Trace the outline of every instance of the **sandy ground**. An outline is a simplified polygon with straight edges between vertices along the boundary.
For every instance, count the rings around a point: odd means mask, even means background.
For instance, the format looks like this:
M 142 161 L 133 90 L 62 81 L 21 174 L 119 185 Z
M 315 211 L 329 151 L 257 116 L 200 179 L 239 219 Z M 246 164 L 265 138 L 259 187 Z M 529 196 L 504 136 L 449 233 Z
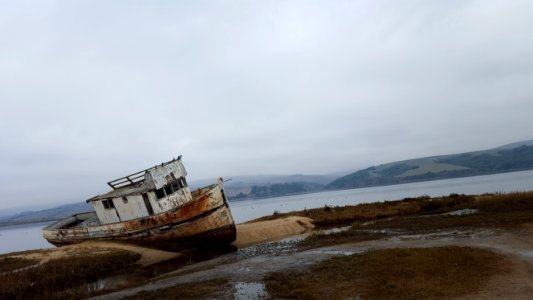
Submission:
M 181 255 L 178 253 L 170 252 L 121 243 L 108 241 L 91 241 L 83 243 L 65 246 L 27 254 L 16 255 L 19 256 L 39 260 L 41 264 L 53 259 L 73 256 L 81 254 L 104 252 L 114 249 L 119 249 L 126 250 L 141 254 L 141 257 L 138 262 L 141 266 L 145 266 L 159 262 L 175 258 Z
M 239 248 L 241 248 L 257 244 L 278 240 L 298 234 L 302 233 L 315 227 L 314 226 L 311 219 L 303 217 L 292 216 L 287 218 L 250 223 L 240 224 L 237 225 L 237 239 L 233 244 Z

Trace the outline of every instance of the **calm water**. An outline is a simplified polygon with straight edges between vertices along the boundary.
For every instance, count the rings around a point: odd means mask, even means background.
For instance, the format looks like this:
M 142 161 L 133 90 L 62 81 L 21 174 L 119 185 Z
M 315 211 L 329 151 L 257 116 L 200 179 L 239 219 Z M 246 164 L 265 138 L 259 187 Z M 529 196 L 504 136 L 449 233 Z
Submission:
M 236 224 L 274 213 L 274 211 L 285 212 L 307 208 L 313 208 L 322 207 L 327 204 L 331 206 L 340 205 L 356 204 L 360 203 L 402 199 L 406 197 L 415 197 L 423 195 L 436 196 L 447 195 L 451 193 L 468 194 L 475 194 L 501 192 L 526 191 L 533 190 L 533 171 L 523 171 L 510 173 L 442 180 L 397 185 L 324 192 L 310 194 L 280 197 L 257 200 L 248 200 L 232 202 L 230 204 Z M 0 227 L 0 253 L 52 247 L 42 238 L 41 229 L 47 225 L 46 223 L 7 227 Z
M 317 208 L 326 205 L 345 205 L 388 200 L 398 200 L 407 197 L 415 197 L 423 195 L 436 196 L 448 195 L 452 193 L 465 194 L 476 194 L 502 192 L 525 191 L 533 190 L 533 171 L 519 172 L 441 180 L 386 186 L 363 188 L 347 190 L 322 192 L 310 194 L 280 197 L 258 200 L 247 200 L 234 202 L 230 204 L 235 221 L 239 223 L 271 214 L 275 211 L 286 212 L 308 208 Z
M 38 223 L 5 227 L 0 227 L 0 253 L 4 253 L 34 249 L 43 248 L 49 248 L 54 247 L 46 241 L 42 236 L 41 229 L 47 226 L 51 222 L 46 222 L 44 223 Z

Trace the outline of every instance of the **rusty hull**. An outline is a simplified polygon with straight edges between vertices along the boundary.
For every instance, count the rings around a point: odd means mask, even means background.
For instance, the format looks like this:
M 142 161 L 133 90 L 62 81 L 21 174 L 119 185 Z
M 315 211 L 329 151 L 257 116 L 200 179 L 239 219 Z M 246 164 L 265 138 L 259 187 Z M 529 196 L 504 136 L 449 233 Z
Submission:
M 210 243 L 232 243 L 236 237 L 235 225 L 222 188 L 220 184 L 215 184 L 194 192 L 192 201 L 171 211 L 138 219 L 102 225 L 91 226 L 54 228 L 54 224 L 43 229 L 43 237 L 56 246 L 61 246 L 95 239 L 114 240 L 119 240 L 147 245 L 151 244 L 168 243 L 179 243 L 184 240 L 187 244 L 191 242 Z

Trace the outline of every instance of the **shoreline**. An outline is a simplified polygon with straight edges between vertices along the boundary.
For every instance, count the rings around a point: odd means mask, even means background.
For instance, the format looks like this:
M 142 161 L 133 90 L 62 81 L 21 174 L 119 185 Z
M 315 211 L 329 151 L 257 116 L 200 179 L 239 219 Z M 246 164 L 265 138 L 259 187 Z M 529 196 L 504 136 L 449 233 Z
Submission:
M 247 201 L 259 204 L 267 202 L 262 200 L 270 200 L 278 198 L 291 197 L 295 197 L 305 195 L 311 195 L 332 192 L 341 192 L 353 190 L 360 190 L 365 191 L 366 189 L 370 189 L 382 187 L 386 189 L 393 187 L 397 187 L 405 185 L 414 184 L 432 183 L 442 181 L 466 179 L 489 176 L 495 176 L 509 174 L 518 174 L 526 172 L 533 172 L 533 170 L 529 170 L 516 170 L 503 172 L 482 174 L 448 178 L 442 178 L 427 180 L 408 182 L 410 183 L 402 183 L 383 185 L 376 185 L 353 188 L 335 189 L 330 189 L 317 191 L 313 191 L 301 193 L 294 193 L 281 196 L 261 198 L 234 199 L 230 200 L 230 204 L 238 205 Z M 54 222 L 63 218 L 54 218 L 46 221 L 40 220 L 36 222 L 27 222 L 5 223 L 0 222 L 0 229 L 12 226 L 34 224 L 44 222 Z M 508 192 L 533 190 L 533 186 L 526 186 L 516 188 L 513 190 L 502 188 L 500 191 Z M 472 193 L 483 193 L 482 189 Z M 486 192 L 500 192 L 498 191 L 489 191 Z M 384 201 L 387 199 L 382 199 L 378 201 Z M 448 193 L 454 192 L 451 189 Z M 422 191 L 420 195 L 425 194 Z M 454 191 L 459 193 L 462 191 Z M 6 217 L 2 217 L 3 220 Z
M 533 192 L 485 195 L 466 195 L 454 194 L 444 197 L 420 197 L 342 207 L 331 206 L 268 216 L 238 225 L 238 239 L 234 244 L 239 250 L 215 253 L 205 256 L 192 252 L 182 254 L 104 242 L 98 242 L 25 253 L 0 255 L 0 259 L 12 256 L 36 260 L 43 265 L 55 258 L 81 258 L 91 252 L 112 253 L 114 249 L 131 251 L 140 256 L 135 266 L 128 267 L 128 273 L 119 272 L 104 280 L 110 285 L 85 295 L 103 299 L 148 298 L 157 295 L 201 299 L 206 297 L 231 299 L 251 285 L 258 287 L 249 297 L 264 295 L 276 298 L 290 298 L 298 293 L 313 298 L 306 291 L 314 291 L 318 296 L 324 288 L 342 299 L 348 291 L 359 291 L 368 297 L 388 297 L 384 291 L 342 278 L 343 272 L 350 270 L 351 260 L 358 261 L 357 266 L 376 259 L 377 267 L 382 267 L 378 255 L 391 256 L 386 262 L 409 253 L 421 261 L 404 265 L 401 260 L 387 267 L 404 266 L 394 272 L 410 272 L 414 275 L 439 265 L 451 277 L 467 276 L 462 281 L 467 282 L 471 276 L 458 269 L 445 267 L 447 258 L 452 257 L 460 261 L 450 261 L 450 265 L 475 261 L 467 257 L 480 257 L 476 264 L 468 268 L 485 275 L 483 280 L 456 286 L 447 286 L 445 291 L 430 285 L 427 289 L 467 298 L 491 298 L 497 295 L 505 295 L 511 299 L 519 299 L 533 296 L 533 279 L 526 269 L 533 267 L 533 224 Z M 307 280 L 301 282 L 297 279 L 312 276 L 329 276 L 328 264 L 339 264 L 344 267 L 336 268 L 335 274 L 342 277 L 334 282 Z M 182 285 L 194 286 L 202 296 L 183 294 Z M 394 277 L 383 276 L 371 280 L 401 280 L 402 276 Z M 374 276 L 359 268 L 359 277 Z M 291 288 L 287 290 L 276 278 L 282 278 Z M 410 265 L 423 266 L 427 268 L 408 270 Z M 405 289 L 388 291 L 402 296 Z M 421 262 L 438 259 L 433 265 Z M 447 278 L 435 277 L 432 281 L 438 282 Z M 308 285 L 300 292 L 295 286 Z M 486 269 L 490 264 L 496 267 Z M 342 289 L 341 284 L 349 284 Z M 410 285 L 403 283 L 404 288 Z

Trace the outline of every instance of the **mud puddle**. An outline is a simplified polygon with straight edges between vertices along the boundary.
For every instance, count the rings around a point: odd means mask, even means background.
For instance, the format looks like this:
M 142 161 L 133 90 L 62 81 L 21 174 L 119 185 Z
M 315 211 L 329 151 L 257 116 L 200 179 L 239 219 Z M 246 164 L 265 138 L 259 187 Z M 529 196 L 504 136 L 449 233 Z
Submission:
M 248 300 L 263 299 L 267 298 L 268 294 L 266 290 L 265 285 L 261 282 L 239 282 L 234 284 L 235 292 L 233 296 L 234 300 Z
M 467 215 L 474 214 L 478 212 L 478 209 L 463 209 L 461 210 L 457 210 L 446 213 L 441 214 L 443 215 L 456 216 L 462 216 Z
M 496 232 L 489 230 L 466 230 L 462 231 L 454 230 L 452 231 L 439 231 L 430 233 L 420 234 L 404 234 L 395 236 L 388 239 L 392 241 L 415 240 L 444 240 L 450 241 L 458 239 L 470 239 L 491 237 L 496 235 Z

